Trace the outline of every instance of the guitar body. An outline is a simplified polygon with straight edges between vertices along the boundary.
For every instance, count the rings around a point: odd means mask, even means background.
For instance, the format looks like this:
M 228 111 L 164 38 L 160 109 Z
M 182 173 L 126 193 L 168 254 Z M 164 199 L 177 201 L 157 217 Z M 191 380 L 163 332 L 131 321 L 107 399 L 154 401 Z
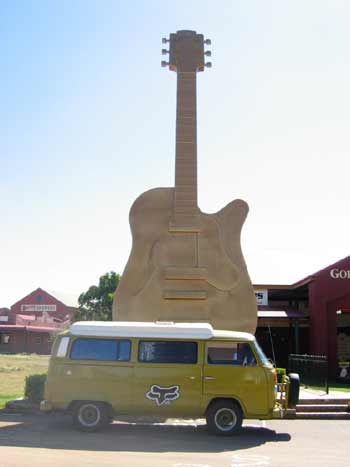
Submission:
M 113 319 L 120 321 L 178 321 L 209 322 L 217 329 L 230 329 L 255 333 L 257 315 L 256 299 L 241 250 L 240 237 L 242 227 L 248 212 L 248 205 L 243 200 L 235 200 L 216 214 L 205 214 L 198 209 L 199 232 L 172 232 L 169 228 L 173 213 L 174 188 L 158 188 L 143 193 L 134 203 L 130 212 L 130 221 L 133 242 L 131 254 L 116 292 L 113 305 Z

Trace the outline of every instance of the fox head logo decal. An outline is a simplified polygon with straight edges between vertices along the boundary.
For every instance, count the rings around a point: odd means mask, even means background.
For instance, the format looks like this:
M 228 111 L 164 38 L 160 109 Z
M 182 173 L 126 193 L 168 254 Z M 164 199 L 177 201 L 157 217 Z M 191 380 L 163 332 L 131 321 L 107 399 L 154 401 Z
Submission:
M 156 402 L 157 406 L 160 406 L 164 404 L 169 404 L 180 397 L 180 387 L 176 385 L 177 386 L 165 387 L 161 387 L 157 385 L 152 385 L 150 389 L 146 394 L 147 398 Z

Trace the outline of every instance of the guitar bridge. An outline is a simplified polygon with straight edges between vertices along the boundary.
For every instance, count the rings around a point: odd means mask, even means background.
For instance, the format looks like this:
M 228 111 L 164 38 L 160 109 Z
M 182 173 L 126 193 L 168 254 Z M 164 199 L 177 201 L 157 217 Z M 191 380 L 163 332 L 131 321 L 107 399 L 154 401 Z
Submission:
M 165 279 L 168 280 L 207 280 L 207 268 L 203 267 L 192 268 L 190 267 L 166 267 L 164 271 Z

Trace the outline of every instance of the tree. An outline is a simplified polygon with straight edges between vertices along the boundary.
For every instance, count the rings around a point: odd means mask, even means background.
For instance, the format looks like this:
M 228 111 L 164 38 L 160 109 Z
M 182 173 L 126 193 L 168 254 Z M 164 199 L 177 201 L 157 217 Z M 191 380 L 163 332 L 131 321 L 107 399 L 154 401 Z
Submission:
M 97 285 L 90 286 L 88 290 L 80 295 L 78 299 L 79 307 L 78 311 L 75 314 L 73 319 L 74 321 L 85 320 L 93 320 L 112 321 L 112 310 L 113 296 L 120 279 L 120 275 L 112 271 L 105 274 L 99 278 L 99 284 Z

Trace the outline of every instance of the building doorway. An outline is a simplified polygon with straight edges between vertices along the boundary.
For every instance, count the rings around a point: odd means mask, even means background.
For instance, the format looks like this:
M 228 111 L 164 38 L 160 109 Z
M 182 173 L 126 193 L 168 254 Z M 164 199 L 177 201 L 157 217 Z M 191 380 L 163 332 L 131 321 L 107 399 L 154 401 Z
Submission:
M 276 367 L 288 369 L 288 358 L 290 354 L 308 354 L 309 327 L 305 325 L 302 325 L 298 322 L 288 323 L 283 326 L 279 325 L 269 326 L 268 324 L 258 327 L 256 333 L 257 340 L 268 358 L 275 363 Z
M 350 381 L 350 312 L 339 310 L 336 312 L 337 320 L 336 318 L 337 338 L 337 350 L 338 372 L 338 378 L 343 381 Z

